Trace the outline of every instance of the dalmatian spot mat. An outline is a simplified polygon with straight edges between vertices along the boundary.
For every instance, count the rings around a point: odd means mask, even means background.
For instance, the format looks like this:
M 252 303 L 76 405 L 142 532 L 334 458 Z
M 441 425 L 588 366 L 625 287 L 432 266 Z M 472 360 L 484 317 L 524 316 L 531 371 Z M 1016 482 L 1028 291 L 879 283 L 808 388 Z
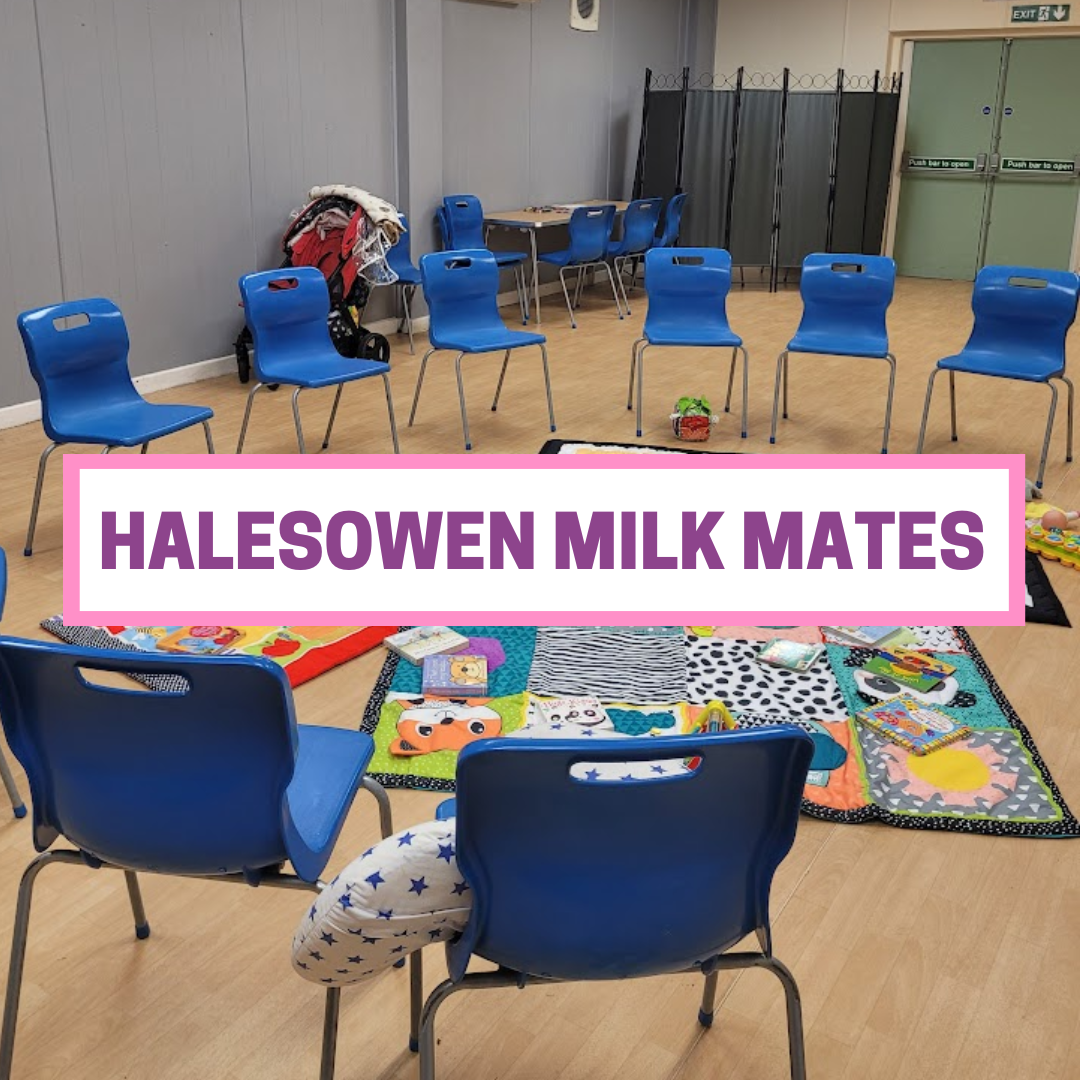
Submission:
M 1080 824 L 1067 806 L 1033 740 L 966 631 L 959 627 L 906 627 L 898 644 L 940 658 L 953 672 L 922 697 L 972 731 L 966 738 L 921 757 L 876 734 L 854 720 L 855 713 L 897 692 L 862 669 L 874 650 L 847 646 L 820 627 L 490 627 L 453 627 L 466 636 L 498 639 L 507 659 L 492 675 L 489 699 L 424 702 L 417 667 L 389 655 L 365 710 L 362 729 L 373 734 L 377 747 L 370 772 L 386 786 L 453 792 L 457 751 L 471 739 L 509 733 L 531 725 L 541 704 L 552 699 L 572 700 L 585 716 L 590 698 L 603 705 L 617 730 L 648 738 L 650 733 L 690 732 L 710 702 L 721 700 L 741 728 L 793 722 L 811 734 L 816 750 L 804 792 L 803 811 L 810 816 L 846 825 L 877 821 L 900 827 L 1027 837 L 1080 837 Z M 798 673 L 761 664 L 755 657 L 763 642 L 773 637 L 823 645 L 822 653 L 807 671 Z

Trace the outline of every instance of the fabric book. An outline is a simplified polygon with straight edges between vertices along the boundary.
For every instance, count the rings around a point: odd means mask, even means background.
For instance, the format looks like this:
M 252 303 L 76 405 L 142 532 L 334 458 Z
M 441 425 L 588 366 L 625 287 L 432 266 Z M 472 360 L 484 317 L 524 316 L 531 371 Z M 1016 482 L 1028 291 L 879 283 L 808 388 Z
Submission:
M 486 656 L 465 654 L 451 655 L 438 654 L 425 657 L 423 661 L 422 688 L 425 696 L 460 698 L 475 698 L 488 696 L 488 666 Z
M 614 726 L 604 706 L 596 697 L 571 697 L 546 700 L 535 699 L 536 708 L 540 718 L 545 724 L 573 724 L 581 727 L 613 730 Z
M 872 674 L 888 678 L 903 686 L 922 693 L 927 693 L 940 686 L 943 680 L 955 672 L 956 668 L 925 653 L 895 647 L 884 647 L 873 657 L 862 665 L 863 669 Z
M 904 628 L 897 626 L 831 626 L 824 629 L 843 641 L 856 646 L 875 646 L 885 642 L 899 633 Z
M 938 708 L 926 705 L 911 698 L 899 696 L 866 708 L 856 714 L 855 719 L 880 735 L 919 756 L 925 755 L 970 735 L 972 731 Z
M 468 647 L 469 642 L 467 638 L 447 627 L 439 626 L 421 626 L 410 628 L 385 638 L 384 643 L 390 651 L 410 662 L 419 666 L 425 657 L 438 654 L 457 652 Z
M 806 644 L 779 638 L 775 638 L 768 641 L 757 654 L 757 660 L 768 665 L 800 673 L 807 672 L 824 652 L 824 646 L 819 644 Z

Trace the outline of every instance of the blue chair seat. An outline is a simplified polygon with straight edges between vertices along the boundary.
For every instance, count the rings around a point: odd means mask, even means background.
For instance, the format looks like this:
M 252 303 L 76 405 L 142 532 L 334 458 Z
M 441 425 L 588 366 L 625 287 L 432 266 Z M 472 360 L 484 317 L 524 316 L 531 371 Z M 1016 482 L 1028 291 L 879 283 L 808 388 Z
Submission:
M 694 347 L 723 347 L 738 348 L 743 345 L 743 339 L 729 328 L 718 328 L 690 325 L 677 321 L 650 322 L 646 320 L 644 334 L 649 344 L 659 346 Z
M 522 263 L 526 260 L 527 256 L 525 252 L 509 251 L 493 251 L 496 263 L 498 267 L 503 268 L 510 266 L 515 266 Z
M 433 348 L 471 354 L 502 351 L 546 344 L 546 338 L 542 334 L 496 327 L 479 328 L 430 334 L 430 342 Z
M 560 250 L 560 251 L 540 253 L 538 256 L 538 261 L 551 265 L 559 267 L 569 266 L 572 256 L 570 249 Z
M 959 354 L 940 360 L 936 366 L 940 369 L 1033 382 L 1042 382 L 1061 376 L 1065 370 L 1060 357 L 1044 358 L 985 350 L 965 350 Z
M 888 338 L 867 334 L 830 333 L 812 330 L 797 333 L 786 348 L 788 352 L 884 359 L 889 352 Z
M 137 400 L 126 401 L 109 406 L 98 406 L 90 410 L 73 410 L 53 413 L 53 428 L 59 442 L 134 447 L 209 420 L 213 417 L 213 410 L 203 407 L 179 405 L 159 405 Z
M 313 852 L 322 853 L 331 850 L 375 749 L 372 737 L 358 731 L 310 725 L 298 725 L 298 749 L 289 799 L 292 822 L 305 845 Z M 300 793 L 301 798 L 292 798 L 294 792 Z
M 398 276 L 398 283 L 403 285 L 414 286 L 420 286 L 422 282 L 421 276 L 419 270 L 415 267 L 394 266 L 394 269 Z
M 276 383 L 310 389 L 326 387 L 374 376 L 387 375 L 390 369 L 388 364 L 378 361 L 344 358 L 330 346 L 324 353 L 305 355 L 301 364 L 283 358 L 280 363 L 272 360 L 260 365 L 259 373 L 262 383 Z

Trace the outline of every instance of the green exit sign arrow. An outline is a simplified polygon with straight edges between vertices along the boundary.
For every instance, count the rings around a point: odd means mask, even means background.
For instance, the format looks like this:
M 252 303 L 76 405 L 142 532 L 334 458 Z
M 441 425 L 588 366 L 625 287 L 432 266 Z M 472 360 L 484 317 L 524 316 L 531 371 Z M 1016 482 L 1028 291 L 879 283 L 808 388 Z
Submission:
M 1011 22 L 1015 24 L 1034 23 L 1063 23 L 1071 20 L 1071 4 L 1056 4 L 1054 5 L 1016 5 L 1012 6 Z

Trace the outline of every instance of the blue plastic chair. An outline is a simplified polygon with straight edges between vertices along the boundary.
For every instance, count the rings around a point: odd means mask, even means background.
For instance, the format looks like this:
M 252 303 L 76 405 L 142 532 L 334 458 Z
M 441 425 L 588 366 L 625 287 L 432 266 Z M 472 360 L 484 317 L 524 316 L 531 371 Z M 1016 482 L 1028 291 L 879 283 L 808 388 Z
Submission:
M 939 361 L 929 379 L 916 452 L 922 453 L 935 379 L 940 371 L 949 371 L 951 439 L 957 441 L 955 374 L 959 372 L 1049 385 L 1051 402 L 1036 484 L 1042 487 L 1058 400 L 1057 379 L 1065 383 L 1068 390 L 1067 440 L 1066 463 L 1073 461 L 1074 386 L 1066 374 L 1066 337 L 1075 320 L 1080 292 L 1080 277 L 1070 272 L 1011 266 L 987 266 L 976 277 L 972 301 L 974 324 L 970 338 L 961 353 Z
M 443 232 L 445 249 L 455 251 L 488 249 L 482 204 L 476 195 L 451 195 L 444 197 L 440 225 Z M 500 270 L 509 269 L 514 270 L 515 282 L 523 324 L 527 324 L 529 317 L 529 300 L 524 268 L 527 257 L 526 253 L 515 251 L 491 251 Z
M 412 263 L 410 235 L 406 214 L 399 214 L 402 226 L 402 231 L 397 242 L 391 247 L 387 254 L 387 262 L 391 269 L 397 276 L 400 287 L 405 326 L 409 337 L 410 353 L 414 353 L 413 324 L 411 310 L 411 303 L 417 287 L 422 284 L 419 269 Z
M 512 330 L 505 325 L 499 314 L 497 303 L 499 272 L 495 257 L 486 248 L 428 254 L 420 259 L 420 269 L 430 318 L 429 331 L 430 349 L 423 355 L 408 424 L 413 426 L 428 361 L 433 353 L 444 350 L 457 353 L 455 361 L 459 400 L 466 452 L 472 449 L 460 363 L 465 355 L 504 352 L 503 364 L 491 410 L 496 412 L 511 351 L 537 345 L 541 353 L 547 398 L 550 430 L 556 431 L 545 336 L 540 333 Z
M 788 420 L 788 379 L 789 353 L 799 353 L 879 359 L 889 362 L 890 373 L 881 453 L 886 454 L 888 449 L 897 362 L 889 347 L 886 316 L 894 295 L 896 268 L 892 258 L 854 254 L 810 254 L 803 262 L 800 288 L 804 307 L 801 323 L 795 336 L 778 358 L 774 394 L 770 443 L 775 444 L 781 388 L 783 393 L 783 418 Z
M 208 453 L 215 453 L 209 421 L 214 415 L 210 408 L 171 404 L 153 404 L 145 400 L 134 387 L 128 367 L 129 337 L 121 310 L 109 300 L 98 298 L 61 303 L 21 313 L 17 321 L 29 365 L 41 395 L 43 425 L 50 442 L 40 457 L 24 555 L 31 556 L 47 461 L 57 446 L 71 444 L 102 446 L 105 455 L 118 447 L 140 447 L 145 454 L 151 441 L 199 424 L 203 425 Z
M 681 223 L 686 201 L 688 197 L 687 193 L 679 193 L 672 197 L 668 202 L 663 221 L 663 228 L 655 238 L 654 247 L 676 247 L 680 238 Z
M 661 198 L 633 200 L 628 206 L 623 216 L 623 232 L 620 241 L 608 245 L 607 256 L 612 261 L 616 277 L 621 289 L 623 302 L 627 314 L 631 314 L 625 283 L 621 277 L 629 263 L 633 268 L 632 282 L 636 275 L 637 262 L 654 244 L 656 231 L 663 204 Z
M 389 378 L 389 364 L 364 358 L 346 359 L 335 349 L 327 324 L 330 302 L 326 279 L 315 267 L 299 267 L 248 274 L 238 280 L 248 325 L 253 334 L 256 381 L 249 392 L 236 453 L 242 453 L 254 398 L 264 386 L 281 384 L 296 387 L 292 396 L 292 408 L 300 454 L 307 453 L 297 400 L 302 390 L 337 386 L 322 449 L 328 449 L 344 384 L 376 376 L 383 381 L 395 454 L 400 452 Z
M 419 1042 L 421 1080 L 434 1080 L 436 1012 L 448 996 L 462 989 L 563 981 L 606 980 L 695 971 L 706 977 L 699 1021 L 706 1028 L 712 1024 L 719 971 L 732 968 L 767 967 L 781 980 L 786 993 L 792 1077 L 805 1078 L 800 999 L 794 977 L 772 953 L 768 899 L 773 875 L 794 841 L 804 783 L 813 752 L 811 736 L 792 726 L 775 727 L 719 734 L 585 742 L 581 739 L 542 741 L 497 738 L 479 741 L 464 749 L 458 758 L 456 860 L 472 892 L 472 913 L 463 934 L 447 946 L 449 977 L 432 992 L 418 1017 L 419 993 L 413 995 L 413 1031 Z M 571 767 L 586 762 L 680 762 L 700 757 L 698 769 L 644 780 L 596 781 L 570 776 Z M 761 951 L 727 952 L 750 933 L 756 935 Z M 466 973 L 473 956 L 498 965 L 498 971 Z
M 0 1048 L 0 1080 L 9 1080 L 34 883 L 42 869 L 57 862 L 124 871 L 138 939 L 150 936 L 137 878 L 138 872 L 202 877 L 250 885 L 320 891 L 322 873 L 358 789 L 363 786 L 378 799 L 383 837 L 393 832 L 387 793 L 364 773 L 375 747 L 370 737 L 353 730 L 296 725 L 289 682 L 281 668 L 267 660 L 246 656 L 165 658 L 0 637 L 0 715 L 9 744 L 26 771 L 32 795 L 34 844 L 39 853 L 23 874 L 19 890 Z M 122 689 L 95 681 L 98 672 L 179 677 L 186 681 L 187 692 Z M 321 1079 L 333 1077 L 339 990 L 327 990 Z M 51 849 L 62 836 L 72 848 Z M 296 873 L 281 872 L 288 860 Z
M 0 749 L 0 776 L 12 806 L 14 816 L 18 819 L 25 817 L 27 812 L 5 756 Z M 5 549 L 0 548 L 0 617 L 1 619 L 6 598 L 7 582 L 7 562 Z
M 602 267 L 609 278 L 619 318 L 623 318 L 622 306 L 611 268 L 607 260 L 616 210 L 614 204 L 580 206 L 573 210 L 569 223 L 569 245 L 567 249 L 539 254 L 539 261 L 557 267 L 572 326 L 576 329 L 574 309 L 579 303 L 584 273 L 588 269 Z M 564 273 L 569 269 L 578 269 L 574 303 L 571 303 Z
M 635 371 L 638 379 L 637 408 L 637 437 L 642 437 L 644 351 L 650 346 L 732 348 L 725 413 L 730 411 L 737 356 L 742 352 L 742 439 L 748 436 L 748 356 L 741 337 L 732 330 L 728 320 L 726 305 L 731 285 L 732 260 L 728 251 L 712 248 L 654 248 L 645 255 L 645 287 L 649 305 L 642 337 L 633 344 L 627 409 L 633 408 Z

